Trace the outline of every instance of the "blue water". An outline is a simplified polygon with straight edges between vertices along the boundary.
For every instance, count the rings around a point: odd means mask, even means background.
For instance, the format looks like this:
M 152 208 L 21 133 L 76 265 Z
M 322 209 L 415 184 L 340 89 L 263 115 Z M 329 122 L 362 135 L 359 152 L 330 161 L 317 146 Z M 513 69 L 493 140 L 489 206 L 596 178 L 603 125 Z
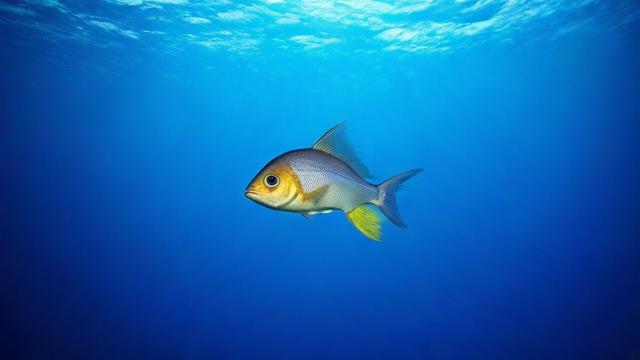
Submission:
M 435 1 L 428 6 L 414 1 L 197 2 L 184 0 L 42 1 L 0 1 L 0 345 L 2 358 L 75 359 L 205 358 L 210 359 L 637 359 L 640 355 L 640 7 L 636 1 Z M 398 196 L 407 230 L 385 223 L 382 244 L 366 239 L 339 213 L 317 216 L 310 222 L 299 215 L 265 209 L 243 197 L 244 188 L 265 163 L 287 150 L 310 146 L 325 130 L 346 120 L 352 141 L 378 181 L 416 166 L 425 171 L 409 181 Z

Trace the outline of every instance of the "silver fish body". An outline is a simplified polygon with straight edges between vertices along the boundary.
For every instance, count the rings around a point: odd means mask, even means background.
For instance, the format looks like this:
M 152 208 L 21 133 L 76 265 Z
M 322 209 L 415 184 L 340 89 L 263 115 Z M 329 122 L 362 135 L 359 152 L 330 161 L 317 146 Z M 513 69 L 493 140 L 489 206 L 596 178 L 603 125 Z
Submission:
M 371 184 L 356 173 L 353 169 L 340 159 L 330 154 L 314 149 L 303 149 L 291 151 L 280 156 L 281 160 L 290 165 L 299 180 L 303 193 L 295 200 L 280 209 L 297 212 L 308 212 L 330 210 L 340 210 L 348 212 L 363 204 L 377 201 L 379 192 L 376 185 Z M 316 202 L 302 201 L 303 195 L 311 193 L 328 185 L 326 192 Z
M 260 204 L 273 209 L 299 213 L 308 218 L 312 215 L 337 210 L 343 211 L 351 223 L 366 236 L 375 240 L 381 240 L 381 216 L 374 210 L 375 206 L 394 224 L 401 227 L 406 227 L 397 209 L 396 193 L 404 182 L 418 173 L 420 169 L 409 170 L 392 177 L 378 185 L 370 183 L 365 179 L 371 176 L 365 165 L 361 162 L 346 137 L 344 124 L 340 124 L 327 131 L 311 148 L 290 151 L 270 161 L 253 179 L 245 190 L 245 196 Z

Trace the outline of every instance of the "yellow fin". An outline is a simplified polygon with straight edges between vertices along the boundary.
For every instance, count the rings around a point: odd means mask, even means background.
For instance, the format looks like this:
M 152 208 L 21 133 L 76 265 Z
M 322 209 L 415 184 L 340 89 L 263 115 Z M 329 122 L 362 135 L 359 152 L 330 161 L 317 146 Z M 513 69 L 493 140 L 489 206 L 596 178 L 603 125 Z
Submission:
M 329 188 L 329 184 L 322 186 L 315 190 L 310 192 L 311 193 L 304 194 L 303 199 L 303 201 L 310 201 L 315 204 L 319 203 L 319 202 L 324 196 Z
M 360 231 L 369 238 L 377 241 L 381 241 L 381 217 L 372 209 L 366 205 L 362 205 L 345 214 L 350 222 Z

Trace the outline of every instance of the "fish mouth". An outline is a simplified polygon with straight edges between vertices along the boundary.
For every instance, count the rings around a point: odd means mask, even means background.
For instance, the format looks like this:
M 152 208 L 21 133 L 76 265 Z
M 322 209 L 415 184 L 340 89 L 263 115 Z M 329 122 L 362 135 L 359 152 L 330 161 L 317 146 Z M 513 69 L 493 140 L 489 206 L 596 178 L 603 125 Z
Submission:
M 262 197 L 262 196 L 259 192 L 250 190 L 246 190 L 245 193 L 245 197 L 254 202 L 263 205 L 265 205 L 265 201 Z

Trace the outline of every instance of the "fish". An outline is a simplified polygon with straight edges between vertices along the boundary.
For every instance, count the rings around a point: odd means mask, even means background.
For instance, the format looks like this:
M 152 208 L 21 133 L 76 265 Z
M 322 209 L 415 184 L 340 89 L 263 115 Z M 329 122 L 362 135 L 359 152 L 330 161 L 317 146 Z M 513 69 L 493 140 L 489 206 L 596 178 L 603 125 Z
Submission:
M 334 126 L 319 138 L 311 147 L 289 151 L 271 160 L 258 172 L 245 189 L 245 197 L 263 206 L 276 210 L 298 213 L 309 219 L 314 215 L 338 211 L 344 212 L 348 220 L 363 234 L 372 240 L 381 241 L 382 231 L 382 217 L 376 208 L 393 224 L 402 228 L 407 227 L 398 210 L 396 194 L 404 182 L 419 173 L 423 169 L 413 169 L 398 174 L 379 184 L 374 184 L 368 181 L 372 176 L 368 169 L 360 159 L 346 134 L 346 123 L 341 123 Z

